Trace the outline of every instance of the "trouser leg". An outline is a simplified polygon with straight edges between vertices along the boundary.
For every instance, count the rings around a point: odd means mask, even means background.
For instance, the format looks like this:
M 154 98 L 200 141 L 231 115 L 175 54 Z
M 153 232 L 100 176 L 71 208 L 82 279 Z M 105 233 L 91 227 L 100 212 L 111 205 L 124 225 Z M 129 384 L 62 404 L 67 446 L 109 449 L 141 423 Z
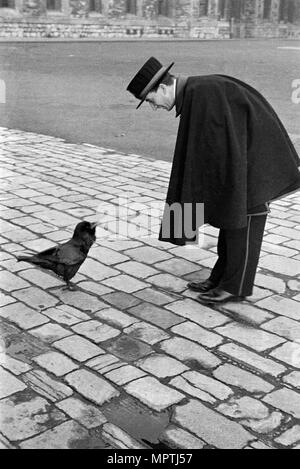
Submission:
M 248 296 L 252 295 L 255 276 L 259 259 L 267 215 L 248 215 L 247 220 L 247 225 L 245 228 L 236 230 L 224 230 L 226 257 L 226 265 L 219 287 L 228 292 L 234 295 L 241 296 Z
M 209 280 L 213 282 L 216 286 L 217 285 L 219 284 L 224 274 L 226 266 L 227 254 L 226 247 L 226 243 L 225 230 L 221 229 L 220 229 L 219 233 L 217 249 L 218 258 L 212 270 Z

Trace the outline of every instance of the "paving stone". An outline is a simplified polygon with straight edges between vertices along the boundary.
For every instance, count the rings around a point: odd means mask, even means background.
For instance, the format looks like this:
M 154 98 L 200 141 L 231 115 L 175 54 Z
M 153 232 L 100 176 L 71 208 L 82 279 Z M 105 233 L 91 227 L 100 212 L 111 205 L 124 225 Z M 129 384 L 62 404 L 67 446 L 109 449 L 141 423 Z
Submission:
M 100 262 L 96 261 L 92 259 L 88 258 L 82 265 L 80 269 L 80 273 L 87 276 L 88 277 L 95 281 L 101 281 L 110 277 L 112 277 L 120 274 L 117 270 L 100 263 Z
M 171 328 L 171 331 L 176 334 L 180 335 L 186 338 L 194 341 L 200 344 L 210 348 L 217 346 L 223 342 L 223 338 L 215 333 L 210 332 L 203 328 L 190 321 L 185 322 Z
M 31 370 L 22 376 L 23 381 L 38 394 L 53 402 L 60 400 L 72 395 L 73 393 L 72 389 L 60 382 L 51 378 L 48 374 L 41 370 Z
M 122 363 L 118 358 L 113 355 L 105 353 L 93 359 L 89 360 L 85 365 L 89 367 L 101 374 L 107 373 L 112 370 L 117 369 L 119 369 L 122 364 Z
M 45 316 L 26 306 L 21 303 L 14 303 L 1 308 L 0 312 L 0 316 L 1 316 L 18 325 L 23 329 L 29 329 L 46 323 L 50 320 Z
M 214 254 L 206 249 L 210 246 L 215 246 L 217 241 L 213 238 L 208 237 L 210 236 L 205 236 L 204 245 L 207 246 L 203 249 L 197 246 L 189 245 L 183 246 L 179 246 L 169 250 L 170 253 L 177 257 L 177 256 L 195 262 L 214 256 Z M 200 271 L 200 265 L 199 268 Z
M 300 322 L 295 321 L 284 317 L 279 317 L 272 320 L 262 325 L 262 328 L 272 332 L 289 340 L 294 341 L 300 343 Z
M 127 275 L 120 275 L 103 281 L 104 284 L 117 290 L 128 293 L 132 293 L 145 288 L 147 287 L 147 284 Z
M 88 403 L 82 401 L 74 397 L 70 397 L 56 404 L 58 408 L 66 413 L 73 419 L 77 421 L 85 427 L 89 429 L 97 427 L 107 422 L 107 420 L 103 413 L 96 407 Z
M 272 412 L 269 417 L 264 418 L 259 420 L 253 419 L 241 420 L 240 423 L 254 431 L 254 432 L 262 434 L 269 434 L 280 427 L 284 420 L 284 415 L 279 412 Z
M 296 240 L 300 240 L 300 234 L 298 230 L 280 226 L 279 228 L 274 229 L 274 232 L 279 235 Z
M 64 285 L 64 282 L 56 277 L 52 275 L 43 272 L 39 270 L 31 269 L 30 269 L 20 273 L 19 275 L 23 278 L 34 284 L 35 284 L 44 289 L 60 286 Z
M 0 367 L 0 399 L 1 399 L 17 392 L 24 390 L 26 386 L 23 382 L 13 376 L 12 374 Z
M 205 442 L 204 442 L 190 433 L 174 425 L 169 425 L 159 440 L 168 445 L 168 447 L 176 449 L 201 449 L 205 446 Z
M 185 396 L 179 392 L 160 383 L 156 378 L 149 377 L 145 377 L 134 381 L 128 384 L 124 387 L 125 391 L 139 400 L 147 406 L 159 412 L 164 410 L 173 405 L 182 401 Z
M 153 345 L 161 341 L 170 337 L 165 331 L 156 327 L 145 322 L 140 322 L 132 325 L 124 330 L 124 334 L 125 333 L 134 338 L 138 339 L 151 345 Z
M 182 276 L 189 273 L 194 272 L 199 270 L 199 265 L 195 263 L 190 262 L 184 259 L 173 258 L 156 264 L 155 263 L 155 267 L 160 270 L 163 270 L 171 274 L 175 275 Z
M 0 434 L 0 449 L 15 449 L 15 445 L 14 447 L 4 436 Z
M 232 386 L 238 387 L 247 391 L 251 393 L 268 393 L 274 389 L 274 385 L 271 384 L 250 372 L 244 370 L 230 364 L 225 364 L 213 371 L 213 376 L 219 380 Z
M 166 260 L 171 258 L 171 255 L 162 250 L 157 249 L 152 247 L 144 246 L 132 249 L 126 250 L 125 253 L 128 256 L 137 261 L 148 264 L 154 264 L 160 261 Z
M 57 324 L 48 323 L 38 328 L 36 328 L 31 330 L 30 333 L 31 334 L 38 338 L 42 340 L 50 343 L 68 336 L 73 334 L 72 333 L 72 332 L 62 327 Z
M 113 290 L 105 286 L 104 286 L 98 282 L 86 281 L 84 281 L 77 284 L 80 288 L 92 293 L 97 294 L 95 295 L 101 296 L 112 292 Z
M 108 351 L 120 358 L 129 362 L 137 360 L 140 358 L 150 354 L 152 350 L 150 346 L 144 343 L 125 335 L 122 335 L 113 341 L 110 345 L 106 346 L 107 351 Z
M 281 361 L 286 363 L 294 367 L 295 368 L 300 368 L 300 344 L 299 344 L 292 342 L 288 342 L 282 346 L 275 349 L 270 355 L 276 358 Z
M 177 406 L 173 415 L 172 420 L 175 423 L 190 431 L 209 444 L 221 449 L 241 449 L 251 442 L 255 438 L 240 425 L 237 423 L 231 421 L 213 410 L 209 409 L 199 402 L 195 400 L 192 400 L 188 403 L 181 406 Z
M 66 420 L 65 416 L 62 412 L 50 405 L 48 401 L 33 394 L 23 393 L 20 395 L 13 396 L 0 400 L 1 432 L 11 441 L 17 441 L 29 438 L 50 428 Z
M 174 357 L 181 361 L 183 361 L 189 366 L 194 367 L 201 369 L 203 368 L 208 369 L 215 368 L 222 363 L 213 353 L 209 352 L 204 348 L 197 344 L 189 340 L 177 337 L 172 337 L 171 339 L 163 341 L 159 345 L 161 350 Z
M 45 315 L 51 319 L 61 324 L 65 324 L 66 325 L 71 326 L 80 322 L 89 320 L 91 318 L 86 314 L 79 310 L 68 305 L 59 305 L 54 308 L 51 308 L 43 311 L 43 315 Z
M 81 369 L 83 370 L 78 370 L 67 375 L 66 380 L 69 385 L 76 389 L 76 391 L 84 397 L 100 406 L 109 401 L 113 398 L 119 396 L 119 393 L 107 380 L 100 377 L 89 371 Z
M 157 274 L 158 272 L 157 270 L 149 266 L 139 262 L 133 261 L 128 261 L 130 262 L 125 262 L 121 264 L 116 265 L 116 268 L 121 271 L 138 278 L 142 278 L 143 279 L 149 277 L 149 276 Z
M 147 374 L 143 371 L 131 365 L 126 365 L 111 371 L 105 373 L 105 377 L 116 384 L 120 386 L 122 386 L 134 380 L 142 377 L 146 375 Z
M 171 376 L 175 376 L 180 374 L 188 369 L 188 367 L 184 365 L 175 359 L 165 355 L 153 353 L 148 357 L 141 359 L 135 363 L 136 365 L 141 368 L 145 371 L 154 375 L 160 378 L 163 378 Z
M 274 449 L 273 447 L 265 444 L 259 441 L 255 442 L 253 442 L 250 447 L 250 449 L 267 450 Z
M 137 318 L 129 316 L 128 314 L 122 312 L 117 309 L 113 308 L 107 308 L 95 313 L 95 317 L 96 317 L 106 322 L 112 326 L 123 328 L 130 326 L 140 321 Z
M 226 316 L 214 310 L 199 303 L 189 299 L 185 299 L 174 302 L 170 305 L 165 307 L 177 314 L 206 328 L 213 328 L 225 324 L 230 320 Z
M 127 294 L 123 292 L 115 292 L 117 293 L 113 293 L 106 295 L 103 296 L 103 299 L 117 308 L 123 310 L 127 310 L 127 309 L 140 303 L 139 299 L 131 295 Z
M 219 347 L 219 351 L 233 359 L 239 363 L 242 363 L 259 372 L 264 374 L 268 374 L 276 377 L 280 375 L 285 372 L 286 368 L 282 365 L 272 360 L 263 357 L 255 353 L 241 347 L 235 344 L 226 344 Z
M 149 322 L 163 329 L 169 328 L 184 321 L 184 319 L 164 309 L 155 306 L 149 303 L 141 303 L 139 305 L 129 309 L 128 312 L 141 319 Z
M 246 327 L 243 325 L 233 323 L 222 327 L 218 327 L 215 331 L 238 342 L 244 344 L 253 349 L 260 352 L 276 346 L 284 342 L 285 340 L 276 336 L 257 329 L 258 328 Z
M 103 240 L 105 241 L 101 242 L 102 245 L 108 247 L 106 248 L 112 249 L 116 251 L 123 251 L 136 247 L 141 246 L 141 243 L 137 241 L 133 240 L 122 240 L 116 239 L 118 240 L 109 241 Z
M 40 252 L 44 250 L 48 249 L 55 246 L 55 242 L 54 244 L 53 242 L 43 238 L 38 238 L 40 239 L 29 240 L 31 241 L 21 242 L 21 243 L 27 250 L 36 252 Z
M 125 255 L 119 253 L 114 250 L 101 246 L 102 247 L 97 247 L 92 250 L 90 254 L 91 257 L 102 263 L 109 265 L 119 264 L 121 263 L 129 260 L 129 257 Z
M 300 404 L 299 393 L 292 390 L 286 388 L 282 388 L 269 394 L 265 397 L 264 397 L 263 401 L 282 411 L 292 415 L 293 416 L 298 419 L 300 418 Z
M 299 291 L 300 293 L 300 281 L 294 280 L 290 280 L 288 283 L 288 287 L 290 290 Z
M 159 274 L 147 278 L 147 282 L 151 283 L 156 286 L 170 292 L 180 293 L 186 289 L 186 282 L 180 278 L 174 276 L 169 274 Z
M 53 289 L 53 294 L 59 297 L 60 301 L 64 303 L 84 311 L 93 313 L 107 307 L 107 305 L 96 297 L 80 291 L 71 291 L 63 290 L 65 291 L 58 290 L 54 291 Z
M 135 295 L 136 296 L 146 302 L 149 302 L 159 306 L 162 306 L 175 301 L 177 300 L 177 297 L 173 297 L 164 293 L 157 291 L 152 288 L 146 288 L 146 289 L 136 292 Z
M 225 400 L 231 396 L 233 392 L 229 387 L 212 378 L 195 371 L 189 371 L 175 378 L 170 381 L 170 385 L 175 387 L 198 399 L 212 404 L 216 403 L 216 400 Z
M 54 346 L 66 354 L 70 356 L 81 363 L 104 352 L 99 347 L 88 340 L 82 337 L 75 335 L 73 335 L 53 343 Z
M 49 351 L 49 352 L 42 354 L 38 356 L 33 359 L 38 365 L 57 376 L 62 376 L 78 368 L 78 365 L 74 363 L 74 362 L 64 355 L 60 353 L 53 351 Z
M 259 420 L 267 418 L 269 415 L 269 411 L 268 407 L 252 397 L 245 396 L 241 398 L 230 398 L 229 402 L 220 404 L 217 409 L 220 412 L 225 415 L 235 419 L 254 419 Z
M 257 307 L 248 304 L 240 303 L 232 303 L 234 302 L 222 305 L 222 310 L 232 312 L 232 318 L 237 320 L 241 320 L 248 323 L 250 325 L 260 325 L 265 322 L 275 317 L 274 315 Z
M 55 210 L 50 209 L 48 208 L 47 210 L 39 212 L 39 219 L 54 226 L 58 228 L 63 227 L 63 228 L 68 227 L 75 227 L 78 222 L 77 218 L 72 217 L 65 213 Z
M 15 302 L 16 300 L 10 296 L 2 294 L 1 292 L 0 294 L 0 307 L 2 307 Z
M 114 338 L 120 334 L 119 330 L 101 322 L 96 320 L 92 320 L 73 326 L 72 325 L 72 330 L 77 333 L 86 337 L 97 343 L 103 342 L 110 339 Z
M 49 308 L 54 306 L 58 303 L 58 299 L 51 295 L 45 292 L 41 289 L 35 287 L 31 287 L 21 290 L 16 291 L 18 292 L 13 292 L 13 296 L 19 300 L 27 304 L 31 307 L 36 309 L 41 310 L 45 308 Z
M 300 441 L 300 425 L 294 425 L 293 427 L 287 430 L 283 433 L 277 438 L 274 440 L 278 443 L 285 446 L 290 446 Z
M 133 449 L 138 450 L 145 449 L 146 447 L 134 439 L 127 433 L 123 430 L 115 425 L 111 423 L 107 423 L 103 426 L 102 437 L 115 448 L 120 449 Z
M 283 377 L 283 381 L 298 389 L 300 389 L 300 372 L 296 371 L 295 371 Z
M 89 436 L 88 431 L 83 427 L 77 423 L 72 421 L 69 421 L 57 426 L 54 428 L 43 433 L 20 444 L 21 449 L 76 449 L 76 447 L 85 448 L 86 443 Z
M 31 369 L 31 366 L 21 361 L 11 357 L 4 352 L 0 354 L 0 365 L 15 375 L 19 375 Z
M 15 230 L 5 232 L 5 234 L 6 238 L 15 243 L 20 243 L 24 245 L 25 246 L 24 242 L 29 241 L 27 240 L 32 240 L 36 241 L 37 235 L 25 229 L 19 229 L 17 230 L 13 229 Z M 1 221 L 1 226 L 3 223 L 3 221 Z M 12 227 L 15 228 L 15 227 L 16 226 Z
M 294 277 L 300 274 L 300 261 L 294 260 L 283 256 L 273 255 L 268 255 L 261 258 L 260 263 L 260 268 L 262 268 L 285 275 L 289 276 Z M 299 234 L 300 236 L 300 231 Z
M 30 284 L 19 277 L 7 271 L 1 271 L 0 274 L 0 279 L 1 289 L 7 292 L 11 292 L 13 291 L 22 289 L 30 286 Z
M 296 320 L 300 320 L 300 311 L 299 304 L 295 301 L 293 299 L 287 298 L 280 296 L 274 296 L 263 300 L 257 303 L 257 306 L 266 309 L 282 316 L 285 316 Z

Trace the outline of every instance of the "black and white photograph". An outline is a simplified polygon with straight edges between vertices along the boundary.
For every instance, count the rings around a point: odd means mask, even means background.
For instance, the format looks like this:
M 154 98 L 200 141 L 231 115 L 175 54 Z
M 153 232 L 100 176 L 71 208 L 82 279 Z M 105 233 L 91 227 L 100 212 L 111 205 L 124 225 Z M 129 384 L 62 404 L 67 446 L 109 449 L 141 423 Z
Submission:
M 100 466 L 168 467 L 197 465 L 203 449 L 300 449 L 300 0 L 0 0 L 0 449 L 99 449 Z

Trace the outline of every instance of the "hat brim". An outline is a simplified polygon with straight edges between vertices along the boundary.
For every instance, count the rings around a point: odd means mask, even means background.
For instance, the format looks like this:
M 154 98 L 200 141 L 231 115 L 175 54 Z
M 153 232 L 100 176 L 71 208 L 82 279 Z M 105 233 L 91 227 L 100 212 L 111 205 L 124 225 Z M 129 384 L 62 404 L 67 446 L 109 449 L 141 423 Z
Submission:
M 142 105 L 145 100 L 147 96 L 147 95 L 151 90 L 164 76 L 170 69 L 174 64 L 174 62 L 173 62 L 167 67 L 163 67 L 156 73 L 148 84 L 143 90 L 140 98 L 141 100 L 137 107 L 135 108 L 137 109 Z

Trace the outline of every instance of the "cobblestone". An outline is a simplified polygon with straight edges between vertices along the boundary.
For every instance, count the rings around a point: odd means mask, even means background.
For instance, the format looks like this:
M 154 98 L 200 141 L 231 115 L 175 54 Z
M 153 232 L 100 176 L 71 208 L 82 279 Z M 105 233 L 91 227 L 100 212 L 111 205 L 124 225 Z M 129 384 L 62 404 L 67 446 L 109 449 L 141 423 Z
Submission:
M 54 342 L 54 346 L 68 355 L 77 360 L 81 362 L 98 355 L 102 353 L 102 350 L 97 346 L 88 340 L 77 335 L 73 335 L 58 341 Z
M 182 406 L 177 406 L 174 414 L 172 418 L 172 421 L 183 427 L 188 429 L 200 438 L 219 449 L 241 449 L 255 439 L 250 433 L 243 429 L 243 427 L 237 423 L 233 422 L 195 400 L 191 400 L 189 403 Z
M 131 395 L 135 397 L 149 407 L 159 412 L 169 407 L 174 404 L 178 403 L 184 399 L 184 395 L 183 394 L 168 387 L 160 383 L 157 379 L 150 377 L 144 377 L 130 383 L 125 386 L 125 390 Z
M 107 422 L 107 420 L 103 413 L 96 407 L 90 404 L 83 402 L 77 398 L 71 397 L 57 403 L 57 407 L 66 413 L 85 427 L 89 429 L 97 427 Z
M 84 397 L 91 401 L 100 406 L 109 401 L 113 398 L 118 396 L 119 392 L 106 380 L 88 371 L 84 370 L 77 370 L 67 375 L 65 379 L 69 385 L 76 389 L 76 391 Z
M 171 164 L 82 144 L 68 144 L 60 139 L 0 128 L 1 177 L 0 204 L 0 285 L 0 448 L 120 448 L 133 449 L 166 446 L 170 449 L 217 448 L 240 449 L 299 448 L 300 331 L 299 327 L 300 221 L 299 193 L 273 203 L 266 230 L 261 258 L 253 295 L 240 303 L 229 303 L 218 307 L 202 305 L 194 300 L 198 294 L 187 288 L 187 281 L 207 279 L 216 260 L 218 229 L 205 226 L 204 243 L 200 246 L 177 246 L 157 240 Z M 102 217 L 97 228 L 97 239 L 75 278 L 77 291 L 63 291 L 64 282 L 48 272 L 25 262 L 17 262 L 16 257 L 26 248 L 37 252 L 69 239 L 76 224 L 83 219 L 94 221 L 100 204 L 103 210 L 118 207 L 120 197 L 127 197 L 128 207 L 123 204 L 117 217 L 121 228 L 130 228 L 129 238 L 109 238 L 105 223 L 116 223 L 116 217 Z M 148 223 L 147 212 L 154 199 L 157 206 L 152 237 L 140 237 Z
M 78 366 L 74 362 L 64 355 L 60 353 L 51 351 L 44 354 L 38 356 L 33 359 L 38 365 L 57 376 L 62 376 L 78 368 Z
M 263 400 L 274 407 L 294 416 L 295 418 L 300 419 L 300 406 L 299 393 L 289 389 L 283 388 L 267 395 Z

